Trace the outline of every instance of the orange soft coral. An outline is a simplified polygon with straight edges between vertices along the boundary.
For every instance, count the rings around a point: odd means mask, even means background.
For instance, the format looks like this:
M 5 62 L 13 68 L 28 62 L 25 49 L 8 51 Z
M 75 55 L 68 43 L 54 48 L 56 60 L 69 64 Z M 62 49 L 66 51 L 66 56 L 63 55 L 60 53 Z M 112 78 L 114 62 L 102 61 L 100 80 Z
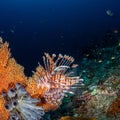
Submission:
M 24 71 L 24 68 L 18 64 L 16 62 L 14 58 L 11 58 L 11 56 L 10 51 L 8 47 L 9 47 L 9 45 L 6 41 L 4 44 L 1 37 L 0 39 L 0 91 L 4 89 L 6 89 L 10 86 L 8 85 L 12 83 L 17 84 L 15 83 L 19 82 L 23 84 L 25 84 L 26 78 L 23 71 Z
M 6 42 L 3 44 L 2 38 L 0 36 L 0 73 L 2 73 L 4 68 L 5 67 L 6 67 L 8 60 L 10 57 L 10 50 L 8 48 L 9 44 Z
M 23 71 L 24 71 L 24 68 L 18 64 L 16 62 L 14 58 L 11 58 L 11 56 L 10 51 L 8 47 L 9 47 L 9 45 L 6 41 L 4 44 L 1 37 L 0 40 L 0 92 L 2 92 L 4 90 L 8 91 L 9 88 L 12 87 L 13 82 L 15 84 L 19 82 L 19 83 L 24 84 L 25 84 L 26 78 Z M 1 94 L 0 95 L 0 119 L 6 120 L 6 119 L 8 116 L 9 115 L 7 111 L 5 110 L 4 106 L 3 102 L 4 104 L 4 101 Z
M 7 66 L 3 68 L 2 73 L 0 75 L 0 91 L 4 89 L 8 89 L 11 83 L 14 83 L 15 84 L 19 82 L 22 84 L 25 84 L 26 78 L 23 72 L 23 67 L 17 64 L 15 60 L 13 59 L 15 58 L 10 58 L 7 62 Z

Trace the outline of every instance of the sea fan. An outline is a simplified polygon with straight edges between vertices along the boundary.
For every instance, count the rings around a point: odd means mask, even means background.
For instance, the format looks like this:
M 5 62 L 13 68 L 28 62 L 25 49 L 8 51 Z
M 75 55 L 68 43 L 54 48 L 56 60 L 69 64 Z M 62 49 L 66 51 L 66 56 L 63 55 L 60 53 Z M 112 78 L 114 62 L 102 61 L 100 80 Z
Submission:
M 26 91 L 24 87 L 19 83 L 17 83 L 15 87 L 15 88 L 10 89 L 8 92 L 2 92 L 2 94 L 5 100 L 5 108 L 9 111 L 10 115 L 9 120 L 40 120 L 44 114 L 44 109 L 41 107 L 37 106 L 36 107 L 37 103 L 41 100 L 33 98 L 30 96 L 29 95 Z

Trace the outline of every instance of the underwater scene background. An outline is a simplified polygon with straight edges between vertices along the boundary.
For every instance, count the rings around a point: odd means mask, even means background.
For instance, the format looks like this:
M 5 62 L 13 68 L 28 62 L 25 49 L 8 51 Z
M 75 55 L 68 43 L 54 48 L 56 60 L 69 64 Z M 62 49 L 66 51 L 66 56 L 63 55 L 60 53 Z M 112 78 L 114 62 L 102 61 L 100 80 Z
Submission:
M 120 6 L 120 0 L 0 0 L 0 53 L 0 120 L 74 120 L 120 120 Z

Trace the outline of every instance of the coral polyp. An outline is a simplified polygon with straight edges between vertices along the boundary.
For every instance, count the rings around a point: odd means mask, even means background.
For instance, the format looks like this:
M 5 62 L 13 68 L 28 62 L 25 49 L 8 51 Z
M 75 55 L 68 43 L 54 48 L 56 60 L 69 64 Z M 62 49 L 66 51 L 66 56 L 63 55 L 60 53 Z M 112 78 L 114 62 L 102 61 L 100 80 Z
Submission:
M 4 103 L 5 108 L 9 111 L 10 115 L 10 116 L 9 120 L 40 120 L 44 114 L 44 109 L 41 107 L 37 106 L 37 103 L 41 100 L 33 98 L 27 93 L 27 92 L 23 86 L 19 83 L 17 83 L 15 87 L 15 88 L 10 89 L 7 93 L 3 92 L 2 94 L 5 100 L 5 105 Z

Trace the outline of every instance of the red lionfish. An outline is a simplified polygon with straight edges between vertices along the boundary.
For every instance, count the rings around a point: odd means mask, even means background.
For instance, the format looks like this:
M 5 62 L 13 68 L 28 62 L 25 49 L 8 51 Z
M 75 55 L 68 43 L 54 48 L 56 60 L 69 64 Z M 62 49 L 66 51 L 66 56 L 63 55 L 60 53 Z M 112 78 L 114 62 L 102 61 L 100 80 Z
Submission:
M 73 72 L 72 73 L 71 69 L 77 67 L 77 64 L 71 64 L 74 62 L 74 58 L 70 56 L 66 55 L 62 56 L 64 55 L 59 54 L 57 58 L 55 54 L 54 55 L 53 53 L 51 57 L 48 53 L 45 53 L 45 56 L 43 56 L 44 68 L 39 64 L 38 68 L 37 69 L 35 73 L 34 71 L 34 75 L 37 76 L 36 82 L 37 84 L 37 89 L 44 89 L 44 93 L 43 96 L 47 104 L 48 103 L 52 105 L 54 105 L 58 108 L 62 101 L 62 100 L 66 94 L 67 93 L 73 94 L 75 93 L 71 91 L 71 87 L 72 89 L 74 84 L 80 84 L 78 85 L 83 86 L 83 79 L 79 79 L 81 78 L 78 76 L 72 76 Z

